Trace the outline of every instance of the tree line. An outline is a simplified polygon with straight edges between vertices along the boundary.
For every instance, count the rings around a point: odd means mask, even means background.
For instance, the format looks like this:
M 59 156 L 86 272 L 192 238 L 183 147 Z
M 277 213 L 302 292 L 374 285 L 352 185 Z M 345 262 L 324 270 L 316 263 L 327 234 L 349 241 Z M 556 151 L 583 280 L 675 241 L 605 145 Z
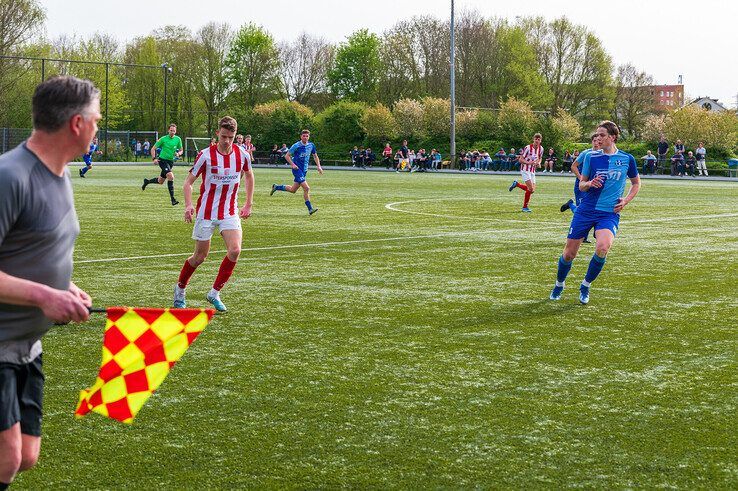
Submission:
M 338 115 L 364 108 L 355 119 L 355 130 L 341 131 L 343 137 L 386 137 L 403 132 L 429 136 L 447 128 L 449 115 L 436 101 L 448 99 L 450 89 L 449 57 L 450 21 L 423 14 L 400 21 L 380 34 L 361 28 L 337 45 L 307 31 L 290 41 L 278 42 L 266 28 L 250 23 L 237 28 L 213 21 L 194 31 L 184 26 L 163 26 L 150 34 L 121 43 L 106 33 L 96 33 L 84 39 L 69 35 L 47 40 L 40 35 L 46 17 L 37 0 L 0 0 L 0 18 L 5 19 L 0 37 L 0 54 L 160 66 L 165 63 L 173 69 L 168 78 L 167 118 L 177 122 L 182 133 L 193 136 L 212 135 L 217 119 L 225 113 L 256 126 L 281 108 L 293 107 L 292 114 L 279 124 L 313 123 L 323 127 Z M 651 76 L 630 65 L 616 67 L 599 38 L 586 27 L 564 18 L 525 17 L 514 20 L 486 18 L 474 10 L 464 10 L 456 19 L 456 91 L 462 127 L 500 129 L 499 112 L 513 104 L 524 103 L 524 121 L 529 112 L 558 120 L 544 124 L 564 126 L 563 134 L 590 128 L 602 119 L 614 119 L 631 137 L 641 137 L 653 112 L 653 99 L 646 86 L 653 83 Z M 114 66 L 108 72 L 109 128 L 116 129 L 163 130 L 163 70 Z M 0 59 L 0 126 L 30 127 L 30 95 L 41 78 L 40 62 Z M 105 66 L 63 62 L 48 62 L 43 75 L 72 74 L 93 80 L 100 87 L 104 87 Z

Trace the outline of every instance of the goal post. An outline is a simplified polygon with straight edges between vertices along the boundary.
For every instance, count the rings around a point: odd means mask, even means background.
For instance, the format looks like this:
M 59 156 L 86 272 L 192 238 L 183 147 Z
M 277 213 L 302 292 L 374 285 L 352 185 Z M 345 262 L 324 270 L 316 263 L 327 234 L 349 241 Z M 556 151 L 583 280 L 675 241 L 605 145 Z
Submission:
M 206 148 L 210 145 L 211 139 L 202 137 L 186 137 L 185 142 L 185 149 L 184 160 L 187 162 L 192 162 L 200 151 Z

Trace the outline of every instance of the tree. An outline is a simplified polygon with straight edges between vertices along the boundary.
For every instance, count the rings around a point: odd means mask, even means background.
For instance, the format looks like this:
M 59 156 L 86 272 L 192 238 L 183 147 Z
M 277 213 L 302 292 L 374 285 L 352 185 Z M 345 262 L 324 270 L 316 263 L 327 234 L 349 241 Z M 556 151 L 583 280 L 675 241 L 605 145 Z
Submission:
M 520 101 L 514 98 L 510 98 L 501 105 L 498 121 L 500 129 L 500 140 L 510 145 L 516 147 L 520 147 L 530 143 L 533 134 L 537 119 L 529 104 L 524 101 Z
M 615 121 L 627 130 L 628 134 L 636 138 L 641 136 L 645 123 L 646 116 L 653 111 L 654 99 L 649 86 L 653 85 L 653 78 L 644 72 L 640 72 L 631 64 L 618 66 L 615 107 Z
M 377 36 L 366 29 L 362 29 L 349 36 L 346 42 L 341 44 L 337 50 L 333 67 L 328 73 L 328 84 L 334 94 L 341 98 L 372 103 L 377 100 L 377 91 L 381 65 L 379 55 L 379 40 Z
M 252 23 L 250 23 L 240 28 L 236 35 L 226 60 L 227 74 L 239 103 L 245 105 L 246 108 L 252 108 L 258 103 L 269 100 L 279 90 L 279 54 L 273 38 L 265 29 Z
M 423 108 L 423 125 L 425 135 L 431 138 L 445 137 L 450 134 L 450 100 L 430 97 L 426 97 L 421 100 Z
M 226 72 L 226 59 L 234 34 L 229 25 L 224 23 L 209 22 L 196 33 L 197 55 L 198 60 L 193 78 L 194 92 L 204 104 L 207 113 L 206 118 L 206 134 L 211 135 L 215 133 L 215 122 L 220 116 L 225 107 L 225 103 L 231 88 Z
M 693 148 L 701 141 L 705 142 L 706 146 L 724 153 L 730 152 L 735 146 L 738 139 L 738 116 L 731 111 L 715 112 L 710 112 L 695 106 L 688 106 L 666 115 L 664 123 L 664 134 L 668 140 L 673 141 L 680 139 L 684 142 L 685 146 Z
M 256 143 L 262 142 L 263 147 L 276 144 L 295 142 L 301 130 L 310 127 L 313 117 L 312 110 L 298 102 L 281 100 L 257 105 L 243 121 L 243 126 L 248 127 Z
M 419 101 L 410 99 L 402 99 L 396 102 L 393 110 L 393 114 L 398 125 L 398 134 L 404 138 L 420 139 L 425 137 L 423 122 L 423 106 Z
M 398 131 L 397 122 L 389 109 L 381 103 L 366 109 L 361 119 L 361 126 L 368 140 L 374 144 L 380 144 L 385 141 L 395 139 Z
M 345 100 L 336 102 L 317 115 L 315 119 L 318 137 L 323 141 L 330 143 L 339 143 L 354 142 L 363 140 L 365 134 L 361 124 L 362 118 L 367 107 L 364 103 Z
M 614 91 L 611 79 L 612 67 L 611 59 L 602 46 L 598 38 L 583 26 L 573 24 L 564 17 L 548 22 L 542 17 L 522 19 L 521 25 L 527 33 L 536 53 L 537 61 L 536 69 L 543 74 L 551 93 L 550 113 L 555 114 L 561 107 L 577 118 L 581 123 L 587 125 L 594 125 L 609 114 L 614 102 Z
M 302 103 L 306 103 L 313 94 L 326 92 L 328 72 L 333 64 L 333 60 L 335 55 L 333 46 L 323 38 L 314 37 L 303 31 L 295 41 L 282 43 L 279 50 L 281 59 L 280 73 L 282 88 L 287 99 Z

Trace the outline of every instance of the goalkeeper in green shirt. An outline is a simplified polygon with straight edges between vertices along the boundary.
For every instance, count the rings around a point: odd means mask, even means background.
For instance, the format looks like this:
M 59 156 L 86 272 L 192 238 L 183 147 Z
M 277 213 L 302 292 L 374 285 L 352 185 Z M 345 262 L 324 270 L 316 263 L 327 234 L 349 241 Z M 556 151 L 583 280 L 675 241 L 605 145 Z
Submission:
M 161 172 L 159 176 L 149 179 L 144 178 L 142 188 L 144 191 L 149 184 L 157 184 L 162 185 L 166 179 L 172 205 L 176 205 L 179 203 L 174 196 L 174 186 L 173 184 L 174 176 L 172 171 L 175 158 L 181 156 L 183 152 L 183 147 L 181 138 L 176 136 L 177 128 L 176 124 L 170 124 L 168 130 L 168 135 L 162 137 L 151 147 L 151 154 L 154 163 L 159 165 Z M 157 157 L 157 149 L 159 149 L 159 154 Z

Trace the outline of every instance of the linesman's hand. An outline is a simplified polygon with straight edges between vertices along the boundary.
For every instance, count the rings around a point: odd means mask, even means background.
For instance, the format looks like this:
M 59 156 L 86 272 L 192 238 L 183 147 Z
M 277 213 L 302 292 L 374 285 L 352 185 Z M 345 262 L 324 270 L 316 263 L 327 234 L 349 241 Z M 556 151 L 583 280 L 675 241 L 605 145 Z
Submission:
M 82 291 L 75 287 L 76 292 L 59 290 L 48 288 L 44 293 L 43 298 L 39 306 L 46 317 L 56 323 L 63 324 L 70 322 L 81 322 L 86 321 L 89 317 L 89 312 L 85 300 L 78 295 Z

